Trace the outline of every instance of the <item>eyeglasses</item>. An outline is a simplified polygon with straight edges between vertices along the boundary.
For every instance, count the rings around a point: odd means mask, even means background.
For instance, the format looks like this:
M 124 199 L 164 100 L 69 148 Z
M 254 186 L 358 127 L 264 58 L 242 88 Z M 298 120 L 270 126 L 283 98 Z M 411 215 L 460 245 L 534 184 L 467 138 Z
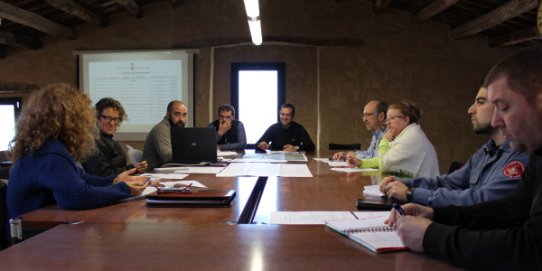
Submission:
M 107 123 L 112 123 L 113 121 L 118 124 L 120 122 L 120 118 L 116 117 L 113 117 L 101 115 L 99 116 Z
M 378 112 L 371 112 L 369 113 L 363 113 L 363 117 L 370 117 L 370 116 L 378 114 Z
M 399 116 L 388 116 L 387 121 L 392 121 L 399 118 L 402 119 L 406 116 L 401 115 Z

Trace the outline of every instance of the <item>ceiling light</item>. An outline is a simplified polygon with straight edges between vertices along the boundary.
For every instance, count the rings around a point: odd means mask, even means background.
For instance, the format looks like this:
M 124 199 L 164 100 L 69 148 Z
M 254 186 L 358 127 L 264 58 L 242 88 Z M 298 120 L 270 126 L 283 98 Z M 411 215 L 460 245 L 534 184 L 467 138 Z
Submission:
M 262 36 L 260 19 L 259 12 L 259 7 L 258 0 L 244 0 L 248 23 L 252 41 L 256 45 L 262 44 Z

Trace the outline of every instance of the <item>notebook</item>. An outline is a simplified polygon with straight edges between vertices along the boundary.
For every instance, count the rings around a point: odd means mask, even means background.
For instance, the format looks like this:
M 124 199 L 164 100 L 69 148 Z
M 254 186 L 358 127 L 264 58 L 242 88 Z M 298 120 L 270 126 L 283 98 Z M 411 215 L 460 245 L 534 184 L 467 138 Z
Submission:
M 407 249 L 402 242 L 396 232 L 395 227 L 383 223 L 388 217 L 390 212 L 363 212 L 366 217 L 359 217 L 355 220 L 344 220 L 326 221 L 326 226 L 332 229 L 358 243 L 376 253 L 379 253 L 395 251 L 402 251 Z M 359 214 L 360 212 L 355 213 Z
M 163 193 L 154 192 L 146 196 L 146 203 L 148 207 L 232 207 L 232 202 L 236 195 L 235 190 L 193 190 L 192 193 L 177 193 L 173 192 Z
M 187 164 L 213 163 L 217 161 L 216 136 L 215 128 L 193 128 L 171 127 L 172 158 L 174 163 Z

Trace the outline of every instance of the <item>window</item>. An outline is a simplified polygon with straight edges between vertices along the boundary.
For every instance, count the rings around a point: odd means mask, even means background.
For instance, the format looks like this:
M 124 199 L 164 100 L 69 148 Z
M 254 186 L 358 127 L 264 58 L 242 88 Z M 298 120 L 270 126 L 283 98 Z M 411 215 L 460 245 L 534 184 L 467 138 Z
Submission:
M 0 134 L 0 151 L 4 151 L 8 149 L 9 143 L 15 136 L 15 128 L 16 120 L 19 114 L 21 107 L 21 98 L 0 98 L 0 119 L 3 119 L 0 123 L 0 131 L 3 131 Z
M 278 121 L 278 112 L 281 106 L 285 101 L 285 63 L 232 63 L 232 85 L 231 90 L 232 104 L 237 110 L 237 117 L 244 125 L 247 136 L 248 148 L 253 148 L 256 142 L 270 125 Z

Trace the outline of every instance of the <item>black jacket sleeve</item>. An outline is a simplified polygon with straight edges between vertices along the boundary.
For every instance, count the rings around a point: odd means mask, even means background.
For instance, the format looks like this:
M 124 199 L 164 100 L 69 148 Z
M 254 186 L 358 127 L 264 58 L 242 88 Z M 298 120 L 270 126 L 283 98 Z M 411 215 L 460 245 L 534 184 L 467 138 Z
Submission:
M 542 270 L 542 216 L 542 173 L 542 166 L 540 158 L 532 156 L 524 178 L 524 183 L 510 196 L 504 199 L 466 207 L 451 207 L 435 209 L 434 218 L 435 222 L 431 224 L 424 235 L 423 246 L 426 253 L 438 257 L 463 268 L 478 270 Z

